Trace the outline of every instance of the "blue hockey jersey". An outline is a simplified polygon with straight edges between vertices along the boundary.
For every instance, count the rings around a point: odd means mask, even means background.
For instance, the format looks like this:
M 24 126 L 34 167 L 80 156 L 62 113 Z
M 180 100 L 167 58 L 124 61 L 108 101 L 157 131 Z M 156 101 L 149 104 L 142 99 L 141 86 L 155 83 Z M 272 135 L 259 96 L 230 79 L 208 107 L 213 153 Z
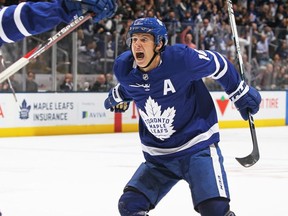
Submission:
M 117 58 L 114 65 L 114 72 L 120 84 L 119 89 L 121 95 L 127 100 L 133 100 L 137 107 L 141 117 L 139 121 L 139 132 L 142 145 L 142 149 L 146 160 L 169 159 L 199 151 L 211 144 L 219 142 L 219 130 L 217 116 L 213 101 L 202 79 L 209 76 L 217 80 L 228 94 L 233 93 L 238 87 L 241 82 L 240 76 L 234 66 L 223 56 L 216 52 L 195 50 L 181 44 L 171 46 L 167 46 L 165 50 L 161 55 L 161 64 L 156 68 L 146 73 L 138 69 L 134 64 L 134 60 L 131 51 L 126 51 Z
M 0 11 L 0 46 L 4 43 L 10 43 L 21 40 L 25 37 L 45 32 L 52 29 L 57 25 L 62 22 L 70 22 L 75 14 L 67 14 L 61 5 L 61 1 L 56 1 L 52 2 L 36 2 L 38 3 L 30 2 L 23 2 L 17 5 L 13 5 L 8 7 L 3 7 Z

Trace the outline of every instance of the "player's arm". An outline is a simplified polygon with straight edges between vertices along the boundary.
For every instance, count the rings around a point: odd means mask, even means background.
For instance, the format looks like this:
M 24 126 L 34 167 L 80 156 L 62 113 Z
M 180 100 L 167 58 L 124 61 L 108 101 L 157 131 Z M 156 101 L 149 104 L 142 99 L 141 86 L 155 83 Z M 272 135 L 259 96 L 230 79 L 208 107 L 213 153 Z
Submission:
M 229 99 L 234 103 L 241 115 L 244 120 L 248 120 L 248 110 L 252 115 L 257 113 L 259 109 L 259 106 L 261 102 L 261 96 L 258 91 L 254 88 L 250 86 L 243 80 L 241 78 L 238 72 L 233 64 L 220 54 L 215 52 L 214 60 L 219 62 L 218 68 L 211 76 L 211 78 L 215 79 L 224 89 L 229 96 Z
M 104 104 L 104 105 L 106 109 L 110 109 L 110 111 L 119 112 L 125 112 L 129 107 L 130 101 L 132 101 L 132 100 L 126 92 L 124 88 L 118 83 L 117 85 L 110 90 L 107 98 L 105 99 Z
M 256 89 L 252 87 L 247 85 L 241 78 L 238 72 L 232 63 L 225 57 L 219 53 L 210 51 L 203 51 L 195 50 L 194 52 L 190 51 L 191 53 L 191 58 L 193 58 L 191 68 L 194 68 L 194 72 L 193 75 L 194 79 L 200 79 L 204 77 L 210 77 L 218 82 L 224 89 L 229 96 L 230 100 L 235 104 L 241 115 L 244 120 L 248 120 L 248 115 L 247 110 L 252 114 L 257 113 L 259 109 L 259 105 L 261 101 L 261 97 L 259 93 Z
M 62 22 L 69 23 L 75 15 L 79 16 L 88 11 L 95 13 L 94 21 L 96 22 L 107 17 L 112 16 L 117 8 L 115 1 L 109 0 L 85 0 L 81 1 L 63 0 L 59 0 L 51 2 L 23 2 L 17 5 L 13 5 L 0 9 L 0 46 L 4 43 L 10 43 L 21 40 L 25 37 L 45 32 L 52 29 L 60 23 Z

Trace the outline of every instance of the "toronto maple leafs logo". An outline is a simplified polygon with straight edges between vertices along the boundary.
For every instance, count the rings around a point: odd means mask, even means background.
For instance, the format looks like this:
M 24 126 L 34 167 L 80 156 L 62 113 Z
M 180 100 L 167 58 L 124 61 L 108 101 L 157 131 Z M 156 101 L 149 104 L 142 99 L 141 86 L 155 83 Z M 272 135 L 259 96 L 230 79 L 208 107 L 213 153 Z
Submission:
M 27 104 L 26 100 L 23 100 L 22 105 L 20 107 L 20 113 L 19 111 L 20 115 L 20 119 L 28 119 L 29 117 L 29 113 L 31 108 L 30 104 L 28 107 Z
M 176 111 L 173 107 L 168 107 L 165 111 L 164 109 L 163 114 L 161 110 L 161 105 L 157 105 L 159 104 L 153 99 L 149 96 L 145 104 L 145 112 L 140 109 L 139 108 L 139 112 L 149 131 L 156 137 L 163 141 L 164 140 L 168 138 L 175 132 L 173 124 Z

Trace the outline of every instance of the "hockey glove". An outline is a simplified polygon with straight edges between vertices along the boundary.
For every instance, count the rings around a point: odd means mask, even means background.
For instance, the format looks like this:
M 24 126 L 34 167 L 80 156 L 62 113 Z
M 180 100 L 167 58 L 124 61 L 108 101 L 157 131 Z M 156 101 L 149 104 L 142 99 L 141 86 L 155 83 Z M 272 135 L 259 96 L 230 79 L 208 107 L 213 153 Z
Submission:
M 73 0 L 63 0 L 65 5 L 68 12 L 80 16 L 87 12 L 92 12 L 96 14 L 93 18 L 94 22 L 97 22 L 103 19 L 112 17 L 115 13 L 117 9 L 117 5 L 115 1 L 116 0 L 79 0 L 81 1 Z
M 249 87 L 247 84 L 242 81 L 238 87 L 234 92 L 229 95 L 230 100 L 233 102 L 244 120 L 248 120 L 248 113 L 249 111 L 252 115 L 257 113 L 259 109 L 259 106 L 261 102 L 261 96 L 258 91 L 254 88 L 253 87 Z
M 112 112 L 114 111 L 116 113 L 122 113 L 126 111 L 127 110 L 128 110 L 130 103 L 131 102 L 123 102 L 119 104 L 118 104 L 115 106 L 110 108 L 111 113 Z
M 121 97 L 121 93 L 119 91 L 119 84 L 118 84 L 110 90 L 108 96 L 105 101 L 104 104 L 104 105 L 106 109 L 110 109 L 110 111 L 119 112 L 125 112 L 129 107 L 129 101 L 124 101 L 122 95 Z

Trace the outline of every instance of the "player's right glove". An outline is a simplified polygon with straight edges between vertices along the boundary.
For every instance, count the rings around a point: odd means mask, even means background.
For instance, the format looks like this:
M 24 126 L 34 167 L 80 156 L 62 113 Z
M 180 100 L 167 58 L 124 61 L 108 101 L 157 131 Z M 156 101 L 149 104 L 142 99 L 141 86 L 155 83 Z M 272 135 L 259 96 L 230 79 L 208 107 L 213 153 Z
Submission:
M 92 12 L 96 14 L 93 18 L 94 22 L 97 22 L 103 19 L 112 17 L 115 13 L 117 9 L 117 5 L 115 1 L 116 0 L 67 0 L 63 0 L 65 6 L 68 12 L 80 16 L 87 12 Z
M 118 104 L 115 106 L 110 108 L 111 113 L 112 112 L 114 111 L 116 113 L 122 113 L 126 111 L 127 110 L 128 110 L 130 103 L 131 102 L 123 102 L 119 104 Z
M 111 89 L 110 90 L 108 96 L 105 100 L 104 105 L 106 109 L 110 109 L 110 111 L 119 112 L 125 112 L 129 107 L 129 101 L 124 101 L 123 97 L 120 92 L 119 89 L 120 85 L 118 83 L 116 86 Z
M 253 87 L 249 87 L 246 83 L 242 81 L 238 87 L 234 92 L 229 95 L 230 100 L 233 102 L 244 120 L 248 120 L 248 110 L 252 115 L 257 113 L 259 109 L 259 106 L 261 102 L 261 96 L 258 91 L 254 88 Z

